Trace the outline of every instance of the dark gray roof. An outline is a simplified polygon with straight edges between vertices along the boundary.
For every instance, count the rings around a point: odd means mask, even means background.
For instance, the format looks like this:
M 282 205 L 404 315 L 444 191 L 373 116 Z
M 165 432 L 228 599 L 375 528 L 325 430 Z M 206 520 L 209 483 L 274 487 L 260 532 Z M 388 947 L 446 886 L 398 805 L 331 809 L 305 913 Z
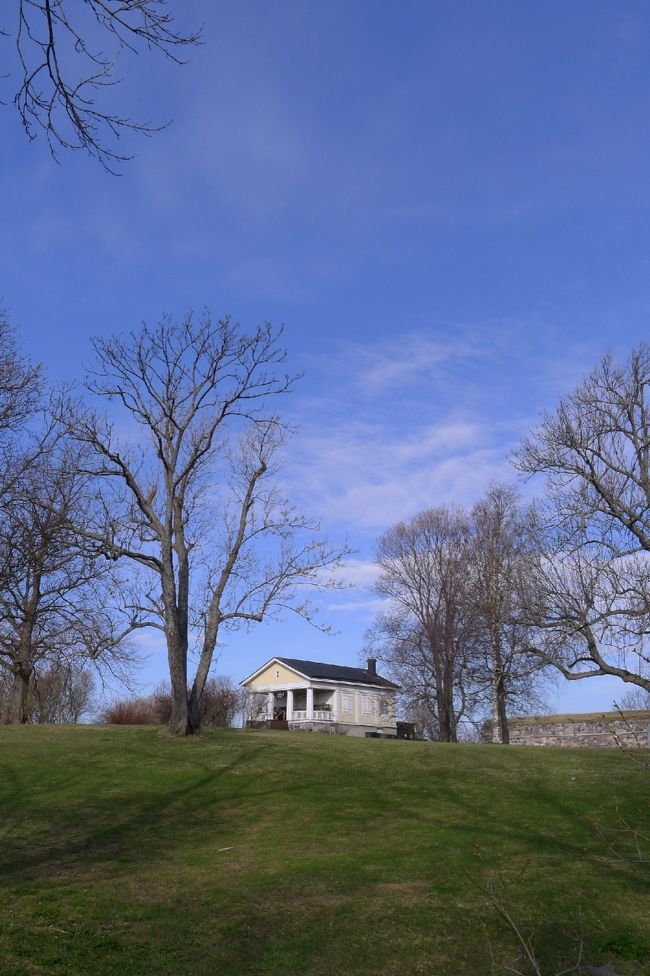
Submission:
M 384 678 L 365 669 L 282 657 L 278 657 L 277 660 L 298 671 L 309 678 L 316 679 L 331 680 L 354 683 L 360 683 L 392 688 L 398 688 L 399 686 Z

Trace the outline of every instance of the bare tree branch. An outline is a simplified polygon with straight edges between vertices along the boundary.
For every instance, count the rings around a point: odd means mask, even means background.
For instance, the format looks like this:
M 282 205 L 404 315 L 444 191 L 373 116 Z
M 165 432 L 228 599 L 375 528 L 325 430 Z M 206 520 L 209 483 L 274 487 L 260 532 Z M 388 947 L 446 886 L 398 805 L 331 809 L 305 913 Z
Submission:
M 97 359 L 87 383 L 89 392 L 118 405 L 131 428 L 130 437 L 118 439 L 112 426 L 85 406 L 60 403 L 59 418 L 71 437 L 85 447 L 93 461 L 83 469 L 95 477 L 96 509 L 102 516 L 83 532 L 84 538 L 110 560 L 126 560 L 144 569 L 146 598 L 135 604 L 152 624 L 165 632 L 172 690 L 171 729 L 182 734 L 199 730 L 201 697 L 212 665 L 220 628 L 257 623 L 288 608 L 311 622 L 314 611 L 302 592 L 339 585 L 333 576 L 324 577 L 322 569 L 335 567 L 348 548 L 331 546 L 319 536 L 318 525 L 293 509 L 273 483 L 275 460 L 287 432 L 270 405 L 293 389 L 297 377 L 284 373 L 285 352 L 279 346 L 280 333 L 266 324 L 247 336 L 228 317 L 214 324 L 207 315 L 198 320 L 189 314 L 181 323 L 165 318 L 159 325 L 94 343 Z M 199 659 L 193 679 L 188 681 L 188 661 L 193 650 Z
M 182 64 L 181 51 L 201 43 L 201 30 L 185 32 L 177 28 L 166 0 L 65 0 L 17 0 L 16 49 L 23 79 L 14 99 L 27 136 L 32 140 L 40 129 L 45 135 L 54 159 L 60 149 L 83 149 L 98 160 L 107 171 L 114 173 L 116 165 L 132 157 L 115 149 L 115 143 L 128 131 L 150 136 L 163 126 L 135 121 L 105 108 L 102 97 L 104 90 L 120 83 L 116 71 L 120 53 L 125 50 L 136 55 L 140 50 L 157 50 L 176 64 Z M 105 53 L 106 40 L 112 43 L 112 53 Z
M 537 625 L 537 650 L 542 658 L 551 662 L 570 680 L 603 675 L 617 676 L 627 683 L 650 690 L 650 656 L 647 643 L 650 625 L 650 346 L 642 344 L 621 364 L 608 354 L 571 395 L 562 400 L 556 412 L 545 416 L 538 430 L 521 446 L 514 463 L 526 475 L 544 474 L 550 494 L 543 524 L 545 556 L 539 560 L 535 575 L 537 592 L 527 594 L 528 611 Z
M 11 492 L 2 497 L 0 507 L 0 645 L 4 667 L 11 672 L 13 684 L 12 698 L 4 720 L 23 723 L 29 719 L 28 705 L 35 680 L 44 673 L 61 675 L 75 663 L 82 669 L 93 661 L 108 665 L 109 658 L 125 660 L 130 656 L 124 640 L 142 622 L 132 615 L 126 621 L 117 601 L 118 582 L 113 565 L 85 546 L 77 530 L 90 516 L 92 502 L 87 479 L 78 474 L 78 457 L 58 441 L 24 468 L 21 477 L 13 483 Z

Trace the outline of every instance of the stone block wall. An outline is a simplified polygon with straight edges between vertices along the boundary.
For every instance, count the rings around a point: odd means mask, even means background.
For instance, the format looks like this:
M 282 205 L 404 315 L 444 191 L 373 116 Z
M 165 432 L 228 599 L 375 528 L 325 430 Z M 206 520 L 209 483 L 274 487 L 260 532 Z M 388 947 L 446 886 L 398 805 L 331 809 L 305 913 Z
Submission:
M 530 717 L 511 719 L 509 723 L 511 744 L 518 744 L 583 748 L 650 748 L 650 710 L 637 711 L 597 713 Z

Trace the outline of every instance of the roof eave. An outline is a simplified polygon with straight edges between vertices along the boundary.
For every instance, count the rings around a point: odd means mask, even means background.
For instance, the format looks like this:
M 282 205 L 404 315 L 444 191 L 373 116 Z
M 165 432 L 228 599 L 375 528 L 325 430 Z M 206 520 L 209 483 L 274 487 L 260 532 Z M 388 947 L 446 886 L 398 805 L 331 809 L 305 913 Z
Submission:
M 304 674 L 294 667 L 289 665 L 284 661 L 278 657 L 274 657 L 270 659 L 253 673 L 238 683 L 242 686 L 247 684 L 271 665 L 275 662 L 288 669 L 303 678 L 310 680 L 309 676 Z

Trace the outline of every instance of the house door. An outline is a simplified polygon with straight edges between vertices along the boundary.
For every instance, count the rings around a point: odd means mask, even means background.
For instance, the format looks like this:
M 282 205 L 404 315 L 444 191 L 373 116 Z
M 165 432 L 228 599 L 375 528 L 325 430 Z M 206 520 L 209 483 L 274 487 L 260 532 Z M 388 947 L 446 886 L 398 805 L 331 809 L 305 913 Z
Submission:
M 286 691 L 278 691 L 274 693 L 273 710 L 273 720 L 286 721 L 287 713 L 287 695 Z

